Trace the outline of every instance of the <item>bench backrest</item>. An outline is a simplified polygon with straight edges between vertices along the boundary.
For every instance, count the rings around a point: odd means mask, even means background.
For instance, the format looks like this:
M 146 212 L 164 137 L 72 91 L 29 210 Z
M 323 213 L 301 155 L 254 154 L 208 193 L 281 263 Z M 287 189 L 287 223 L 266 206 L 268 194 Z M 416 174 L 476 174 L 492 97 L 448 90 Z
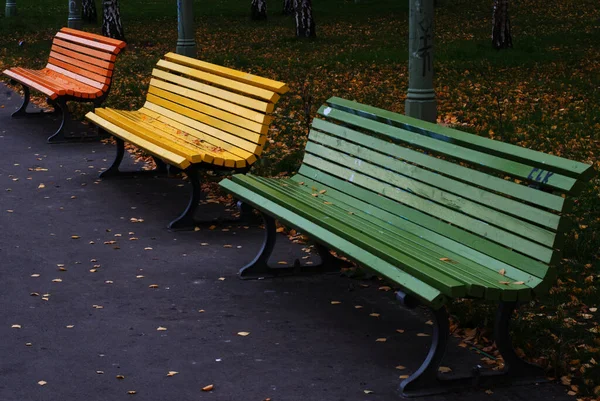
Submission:
M 313 121 L 305 156 L 299 174 L 334 188 L 340 192 L 369 204 L 370 212 L 384 219 L 390 213 L 410 222 L 409 229 L 421 236 L 424 230 L 440 238 L 453 239 L 451 247 L 468 248 L 502 262 L 540 278 L 554 271 L 548 267 L 557 261 L 564 231 L 568 225 L 565 220 L 572 203 L 570 199 L 593 174 L 592 166 L 470 134 L 340 98 L 331 98 L 319 109 L 318 116 Z
M 105 92 L 110 88 L 116 56 L 125 46 L 125 42 L 95 34 L 68 28 L 62 28 L 56 35 L 53 41 L 49 58 L 46 68 L 54 71 L 80 82 Z
M 146 101 L 142 110 L 146 114 L 187 132 L 190 128 L 194 129 L 194 134 L 199 140 L 207 142 L 242 157 L 250 166 L 262 152 L 271 120 L 271 113 L 281 94 L 285 93 L 290 89 L 284 83 L 231 69 L 173 53 L 167 53 L 153 71 Z

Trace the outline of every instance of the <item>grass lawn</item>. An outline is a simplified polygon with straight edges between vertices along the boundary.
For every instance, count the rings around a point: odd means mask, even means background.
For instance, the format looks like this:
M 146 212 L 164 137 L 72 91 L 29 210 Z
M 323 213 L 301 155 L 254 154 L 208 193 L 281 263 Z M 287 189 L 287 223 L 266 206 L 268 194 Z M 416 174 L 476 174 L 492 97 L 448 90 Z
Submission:
M 559 2 L 524 0 L 511 2 L 514 49 L 497 52 L 491 48 L 491 1 L 446 0 L 436 10 L 435 44 L 436 50 L 434 62 L 439 121 L 467 131 L 600 166 L 600 10 L 596 0 L 563 0 Z M 269 2 L 269 20 L 258 24 L 249 20 L 250 1 L 230 0 L 195 1 L 198 46 L 201 59 L 288 82 L 292 91 L 280 100 L 266 153 L 255 167 L 254 173 L 270 175 L 291 174 L 299 166 L 309 123 L 318 107 L 330 96 L 337 95 L 403 113 L 407 83 L 408 1 L 383 0 L 315 0 L 314 8 L 318 39 L 314 41 L 295 40 L 293 18 L 280 15 L 282 2 Z M 561 381 L 578 397 L 600 396 L 600 314 L 597 310 L 600 296 L 600 217 L 599 180 L 592 181 L 578 200 L 574 212 L 576 223 L 567 238 L 558 282 L 547 298 L 527 305 L 518 313 L 516 342 L 525 354 L 547 367 L 550 375 Z M 153 65 L 165 52 L 174 51 L 177 37 L 175 0 L 128 0 L 120 3 L 128 47 L 117 63 L 115 84 L 105 105 L 127 109 L 141 107 Z M 0 70 L 14 65 L 43 67 L 53 35 L 67 20 L 66 0 L 17 0 L 19 16 L 11 19 L 0 17 Z M 467 336 L 471 345 L 489 354 L 494 363 L 494 347 L 484 342 L 488 332 L 482 314 L 487 308 L 462 300 L 451 307 L 459 326 L 455 333 Z M 86 26 L 87 30 L 99 32 L 98 26 Z

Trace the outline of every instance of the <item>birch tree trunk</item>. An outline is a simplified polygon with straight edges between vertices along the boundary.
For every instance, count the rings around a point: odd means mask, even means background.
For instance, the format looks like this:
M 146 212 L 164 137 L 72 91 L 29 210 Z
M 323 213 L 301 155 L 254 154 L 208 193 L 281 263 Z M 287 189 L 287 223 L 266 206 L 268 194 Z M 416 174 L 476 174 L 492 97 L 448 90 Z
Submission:
M 316 32 L 315 23 L 313 17 L 311 0 L 293 0 L 295 16 L 296 28 L 296 36 L 300 38 L 316 38 Z
M 495 49 L 513 48 L 512 40 L 510 20 L 508 12 L 508 6 L 509 0 L 494 0 L 493 5 L 493 22 L 492 43 Z
M 82 13 L 84 21 L 85 21 L 89 23 L 96 23 L 97 21 L 97 12 L 95 0 L 83 0 L 82 7 Z
M 292 15 L 294 12 L 294 7 L 293 0 L 283 0 L 283 7 L 282 14 L 285 15 Z
M 266 0 L 252 0 L 251 5 L 251 19 L 254 20 L 263 20 L 267 19 L 267 5 Z
M 120 15 L 119 3 L 118 0 L 103 0 L 103 20 L 102 31 L 103 35 L 109 37 L 121 40 L 125 40 L 125 37 Z

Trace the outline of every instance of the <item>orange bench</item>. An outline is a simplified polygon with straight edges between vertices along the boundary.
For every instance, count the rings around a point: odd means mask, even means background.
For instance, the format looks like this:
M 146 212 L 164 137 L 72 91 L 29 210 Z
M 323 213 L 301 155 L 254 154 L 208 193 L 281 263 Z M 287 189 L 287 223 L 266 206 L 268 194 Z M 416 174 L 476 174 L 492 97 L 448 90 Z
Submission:
M 125 42 L 90 33 L 63 27 L 56 35 L 53 40 L 48 62 L 45 68 L 39 70 L 35 70 L 18 67 L 7 69 L 3 73 L 23 86 L 24 94 L 23 103 L 13 115 L 15 117 L 41 113 L 26 113 L 30 98 L 30 88 L 40 92 L 47 96 L 49 104 L 62 113 L 62 122 L 57 132 L 48 138 L 49 142 L 59 142 L 68 139 L 64 134 L 65 128 L 65 123 L 69 121 L 69 112 L 66 101 L 92 102 L 95 107 L 99 106 L 108 94 L 111 86 L 116 55 L 126 46 Z

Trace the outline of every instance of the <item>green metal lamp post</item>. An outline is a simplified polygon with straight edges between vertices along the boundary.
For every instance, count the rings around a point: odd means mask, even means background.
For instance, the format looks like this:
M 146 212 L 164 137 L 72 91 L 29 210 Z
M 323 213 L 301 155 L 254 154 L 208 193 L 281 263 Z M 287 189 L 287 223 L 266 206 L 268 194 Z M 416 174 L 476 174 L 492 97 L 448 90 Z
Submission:
M 16 0 L 6 0 L 5 16 L 8 17 L 17 16 Z
M 179 54 L 191 57 L 196 57 L 197 50 L 195 40 L 194 18 L 193 5 L 193 0 L 177 0 L 178 20 L 178 37 L 176 51 Z
M 77 29 L 81 29 L 82 25 L 81 2 L 81 0 L 69 0 L 69 4 L 68 27 L 70 28 Z
M 436 123 L 437 113 L 435 94 L 433 83 L 433 31 L 434 9 L 434 0 L 410 0 L 409 27 L 409 85 L 405 107 L 405 115 Z

